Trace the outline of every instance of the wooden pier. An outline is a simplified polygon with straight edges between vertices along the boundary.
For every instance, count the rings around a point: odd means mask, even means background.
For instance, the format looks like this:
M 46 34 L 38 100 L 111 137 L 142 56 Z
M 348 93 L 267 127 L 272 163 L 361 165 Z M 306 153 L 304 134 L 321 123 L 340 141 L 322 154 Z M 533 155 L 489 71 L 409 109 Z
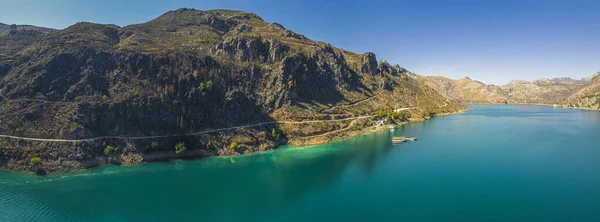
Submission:
M 408 141 L 415 141 L 418 139 L 414 137 L 409 137 L 401 136 L 399 137 L 392 137 L 392 142 L 395 143 L 402 143 Z

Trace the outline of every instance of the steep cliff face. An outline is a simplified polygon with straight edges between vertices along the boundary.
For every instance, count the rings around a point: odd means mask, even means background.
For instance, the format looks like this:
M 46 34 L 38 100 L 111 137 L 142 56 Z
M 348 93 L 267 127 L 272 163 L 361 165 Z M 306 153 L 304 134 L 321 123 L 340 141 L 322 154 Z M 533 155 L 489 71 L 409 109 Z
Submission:
M 313 120 L 370 115 L 380 110 L 404 107 L 420 107 L 411 111 L 415 118 L 460 110 L 463 106 L 453 103 L 443 106 L 445 99 L 399 66 L 377 61 L 374 53 L 357 54 L 336 48 L 326 43 L 311 40 L 280 25 L 267 23 L 253 13 L 223 10 L 201 11 L 187 8 L 169 12 L 147 23 L 121 27 L 88 23 L 78 23 L 64 30 L 38 36 L 36 40 L 25 43 L 14 53 L 0 57 L 0 134 L 34 138 L 77 139 L 110 136 L 147 136 L 187 134 L 206 130 L 285 120 Z M 349 121 L 299 129 L 289 126 L 267 126 L 244 133 L 232 132 L 204 138 L 154 139 L 162 145 L 154 150 L 149 148 L 150 139 L 135 144 L 117 140 L 82 143 L 73 150 L 61 149 L 58 143 L 42 145 L 35 143 L 15 145 L 14 141 L 0 142 L 0 150 L 4 150 L 4 156 L 0 156 L 0 165 L 14 163 L 24 164 L 30 156 L 39 155 L 48 161 L 67 160 L 81 163 L 110 161 L 102 151 L 108 142 L 127 146 L 122 155 L 149 155 L 162 150 L 169 151 L 177 140 L 184 141 L 197 153 L 204 155 L 234 154 L 272 147 L 282 142 L 278 137 L 265 135 L 276 131 L 283 134 L 281 138 L 292 139 L 302 136 L 313 136 L 333 131 L 356 130 Z M 228 149 L 223 145 L 240 135 L 240 149 Z M 41 146 L 46 146 L 58 155 L 50 155 Z M 220 144 L 218 148 L 207 150 L 210 144 Z M 22 147 L 36 152 L 25 152 Z M 74 156 L 69 152 L 81 152 Z
M 289 50 L 288 46 L 281 43 L 276 40 L 265 40 L 257 37 L 255 38 L 245 38 L 235 37 L 220 43 L 212 49 L 212 53 L 217 56 L 225 56 L 234 61 L 270 63 L 276 62 L 280 62 Z
M 360 72 L 369 74 L 374 75 L 376 75 L 378 70 L 377 67 L 377 62 L 376 57 L 374 53 L 365 53 L 361 55 L 360 56 L 360 63 L 359 68 Z

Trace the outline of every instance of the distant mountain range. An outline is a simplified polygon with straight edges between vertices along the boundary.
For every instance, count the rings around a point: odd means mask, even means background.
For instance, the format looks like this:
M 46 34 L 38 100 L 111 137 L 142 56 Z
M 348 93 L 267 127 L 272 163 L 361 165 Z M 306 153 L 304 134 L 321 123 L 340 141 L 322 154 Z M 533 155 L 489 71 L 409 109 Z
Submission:
M 519 103 L 542 104 L 556 104 L 571 107 L 589 109 L 600 109 L 600 78 L 598 73 L 596 75 L 578 80 L 567 77 L 549 79 L 545 78 L 532 81 L 518 80 L 514 80 L 503 86 L 490 85 L 467 78 L 463 78 L 455 80 L 444 77 L 434 76 L 420 76 L 428 85 L 444 96 L 454 101 L 465 103 Z

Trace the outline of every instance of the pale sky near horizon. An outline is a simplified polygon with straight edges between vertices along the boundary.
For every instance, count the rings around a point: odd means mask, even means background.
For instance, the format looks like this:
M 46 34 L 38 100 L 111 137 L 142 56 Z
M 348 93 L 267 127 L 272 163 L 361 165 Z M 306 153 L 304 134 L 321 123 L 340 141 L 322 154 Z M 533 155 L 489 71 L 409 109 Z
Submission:
M 149 0 L 88 0 L 0 0 L 0 22 L 8 24 L 28 24 L 63 29 L 76 22 L 85 21 L 122 26 L 145 22 L 159 16 L 167 11 L 185 7 L 203 10 L 214 9 L 232 9 L 253 12 L 269 22 L 275 22 L 315 40 L 328 42 L 337 47 L 356 52 L 375 52 L 378 58 L 401 66 L 421 75 L 438 75 L 454 78 L 468 77 L 490 84 L 503 85 L 514 79 L 534 80 L 540 78 L 569 77 L 577 79 L 593 75 L 600 70 L 600 1 L 586 0 L 557 1 L 547 0 L 505 0 L 501 1 L 457 0 L 453 1 L 437 0 L 382 0 L 378 1 L 304 0 L 279 1 L 269 0 L 173 0 L 169 1 Z

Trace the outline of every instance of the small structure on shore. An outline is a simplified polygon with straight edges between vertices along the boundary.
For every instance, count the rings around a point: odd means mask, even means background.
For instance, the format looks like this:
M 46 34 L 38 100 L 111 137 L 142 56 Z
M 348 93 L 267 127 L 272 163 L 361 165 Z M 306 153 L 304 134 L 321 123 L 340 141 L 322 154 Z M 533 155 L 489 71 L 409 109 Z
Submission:
M 418 139 L 414 137 L 409 137 L 401 136 L 399 137 L 392 137 L 392 142 L 395 143 L 402 143 L 408 141 L 415 141 Z
M 383 119 L 376 121 L 376 126 L 379 127 L 384 126 L 384 124 L 386 120 L 386 118 L 383 118 Z

